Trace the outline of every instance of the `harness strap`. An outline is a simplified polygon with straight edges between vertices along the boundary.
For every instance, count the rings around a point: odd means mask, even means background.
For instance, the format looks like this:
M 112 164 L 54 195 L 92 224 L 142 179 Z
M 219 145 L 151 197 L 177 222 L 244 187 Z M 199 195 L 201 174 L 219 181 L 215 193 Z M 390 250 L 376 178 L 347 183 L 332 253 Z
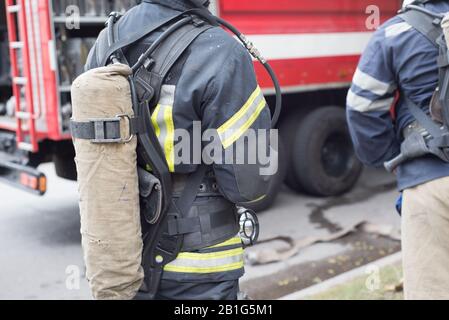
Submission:
M 150 24 L 144 27 L 143 31 L 136 32 L 121 39 L 116 39 L 115 43 L 108 48 L 105 53 L 100 55 L 102 58 L 100 66 L 104 66 L 108 64 L 108 61 L 111 55 L 117 51 L 121 50 L 128 46 L 133 44 L 141 40 L 147 36 L 151 33 L 172 22 L 176 20 L 180 17 L 186 13 L 183 12 L 167 18 L 161 22 Z M 117 23 L 116 36 L 119 25 Z
M 405 101 L 406 105 L 407 105 L 410 112 L 414 117 L 419 124 L 434 138 L 436 138 L 441 137 L 443 133 L 442 132 L 440 128 L 423 110 L 412 101 L 408 98 L 406 96 Z
M 196 219 L 191 219 L 190 224 L 176 225 L 176 234 L 171 236 L 169 230 L 170 226 L 169 222 L 178 219 L 182 219 L 182 215 L 190 210 L 194 202 L 207 169 L 205 166 L 200 166 L 197 171 L 191 174 L 185 189 L 178 201 L 171 200 L 171 204 L 177 208 L 179 213 L 167 212 L 158 223 L 150 226 L 145 235 L 144 240 L 143 264 L 145 271 L 145 287 L 137 298 L 150 299 L 154 298 L 158 289 L 164 266 L 175 260 L 182 247 L 184 233 L 199 231 L 200 225 Z M 149 101 L 158 101 L 162 84 L 169 71 L 184 52 L 199 35 L 211 27 L 206 25 L 201 26 L 190 24 L 177 30 L 160 44 L 151 57 L 154 62 L 149 72 L 145 67 L 141 67 L 130 82 L 135 94 L 134 99 L 139 101 L 136 114 L 142 117 L 151 130 L 147 134 L 139 135 L 140 155 L 146 161 L 153 161 L 158 159 L 152 159 L 152 149 L 162 149 L 151 125 Z
M 212 27 L 212 26 L 202 23 L 203 24 L 189 23 L 176 31 L 165 40 L 156 50 L 149 59 L 152 63 L 150 68 L 142 67 L 137 71 L 134 77 L 139 98 L 143 101 L 152 101 L 151 106 L 152 107 L 159 101 L 161 88 L 164 80 L 172 68 L 182 55 L 197 37 Z
M 181 215 L 173 219 L 167 219 L 167 231 L 169 236 L 176 236 L 199 232 L 201 231 L 201 224 L 200 217 L 187 217 L 197 197 L 203 180 L 206 175 L 208 168 L 206 165 L 200 165 L 197 171 L 190 174 L 184 189 L 179 199 L 174 201 L 174 205 L 180 214 Z M 165 247 L 162 242 L 160 246 Z M 170 262 L 172 261 L 166 261 L 166 264 Z M 173 256 L 177 257 L 177 253 Z
M 199 189 L 206 174 L 208 167 L 205 165 L 201 165 L 195 172 L 190 175 L 187 182 L 183 192 L 180 198 L 176 201 L 176 205 L 183 217 L 187 217 L 190 209 L 192 206 L 199 192 Z
M 422 12 L 412 9 L 410 9 L 399 15 L 398 16 L 410 25 L 429 40 L 435 47 L 439 47 L 437 42 L 438 38 L 443 34 L 442 30 L 440 26 L 441 21 L 430 16 Z
M 110 142 L 121 142 L 122 137 L 121 128 L 121 117 L 114 117 L 116 118 L 100 119 L 96 119 L 86 122 L 77 122 L 72 120 L 70 123 L 71 134 L 73 138 L 86 140 L 90 140 L 94 142 L 101 142 L 105 143 Z M 129 118 L 129 132 L 127 136 L 129 137 L 133 135 L 144 133 L 146 130 L 145 126 L 141 118 Z
M 175 260 L 182 247 L 182 234 L 199 230 L 200 225 L 195 223 L 194 218 L 189 221 L 187 219 L 183 225 L 176 225 L 172 222 L 182 218 L 176 212 L 163 217 L 159 224 L 150 226 L 144 236 L 144 251 L 142 257 L 145 274 L 144 286 L 135 299 L 152 300 L 155 298 L 160 282 L 164 266 L 169 263 Z M 201 182 L 204 177 L 207 170 L 207 166 L 201 165 L 198 170 L 190 175 L 191 179 L 187 185 L 185 191 L 181 197 L 175 205 L 181 213 L 181 210 L 189 210 L 196 198 Z M 176 227 L 176 232 L 173 231 Z
M 174 219 L 168 222 L 168 234 L 171 235 L 181 235 L 201 231 L 199 217 L 195 217 L 193 218 L 188 218 Z

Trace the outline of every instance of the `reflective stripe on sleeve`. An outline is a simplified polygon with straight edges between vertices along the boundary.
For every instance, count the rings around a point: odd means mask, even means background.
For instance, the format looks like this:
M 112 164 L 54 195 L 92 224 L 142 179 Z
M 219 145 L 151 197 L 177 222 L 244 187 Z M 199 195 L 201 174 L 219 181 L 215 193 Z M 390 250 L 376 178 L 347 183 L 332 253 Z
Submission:
M 174 86 L 163 86 L 160 102 L 156 107 L 151 116 L 151 120 L 155 130 L 155 133 L 164 151 L 170 172 L 175 172 L 174 157 L 174 142 L 175 130 L 173 116 L 173 107 L 175 88 Z
M 168 165 L 170 172 L 174 172 L 174 134 L 175 136 L 174 130 L 173 113 L 173 109 L 170 105 L 165 108 L 164 115 L 164 121 L 167 132 L 166 133 L 166 138 L 164 144 L 164 149 Z
M 266 102 L 262 92 L 258 85 L 255 91 L 251 95 L 247 101 L 237 113 L 233 115 L 230 119 L 219 128 L 218 129 L 218 133 L 220 137 L 223 147 L 227 148 L 240 138 L 251 126 L 255 122 L 266 105 Z
M 394 97 L 377 100 L 373 101 L 367 98 L 358 95 L 351 90 L 349 90 L 347 98 L 347 104 L 350 109 L 360 112 L 387 111 L 389 110 L 394 102 Z
M 385 30 L 385 37 L 388 38 L 397 36 L 403 33 L 412 29 L 412 26 L 405 22 L 401 22 L 387 27 Z
M 394 91 L 396 88 L 395 84 L 386 83 L 377 79 L 370 75 L 364 72 L 357 68 L 353 78 L 353 84 L 364 90 L 371 92 L 379 96 L 383 96 Z

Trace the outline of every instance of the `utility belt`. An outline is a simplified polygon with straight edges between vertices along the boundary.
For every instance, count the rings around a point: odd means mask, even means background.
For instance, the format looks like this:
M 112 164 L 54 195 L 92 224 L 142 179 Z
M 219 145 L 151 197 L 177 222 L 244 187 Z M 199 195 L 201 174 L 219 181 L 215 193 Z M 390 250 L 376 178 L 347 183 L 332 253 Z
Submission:
M 160 223 L 154 224 L 148 223 L 148 218 L 154 218 L 154 212 L 147 212 L 155 209 L 154 201 L 157 197 L 148 196 L 152 201 L 145 201 L 142 197 L 141 189 L 141 202 L 149 204 L 147 208 L 141 206 L 142 230 L 144 245 L 144 251 L 142 257 L 144 267 L 146 265 L 144 285 L 135 299 L 141 300 L 154 299 L 162 276 L 164 266 L 175 260 L 180 252 L 189 252 L 201 249 L 221 243 L 237 234 L 240 229 L 237 207 L 219 194 L 215 179 L 205 166 L 200 166 L 197 172 L 187 175 L 173 175 L 174 182 L 173 187 L 174 195 L 167 213 L 161 217 Z M 140 171 L 140 175 L 152 176 L 149 172 Z M 142 177 L 138 178 L 142 181 Z
M 239 226 L 236 206 L 221 195 L 218 189 L 218 185 L 212 171 L 208 171 L 204 173 L 194 173 L 193 175 L 183 174 L 172 174 L 172 188 L 173 192 L 172 203 L 168 211 L 167 218 L 164 224 L 160 226 L 164 231 L 168 237 L 182 237 L 182 244 L 179 250 L 185 252 L 197 250 L 220 243 L 236 235 L 239 230 Z M 155 219 L 154 209 L 159 206 L 156 202 L 161 198 L 153 195 L 158 192 L 154 189 L 149 193 L 142 192 L 142 187 L 146 190 L 144 181 L 148 181 L 149 179 L 140 178 L 141 182 L 141 214 L 147 222 Z M 193 197 L 187 205 L 181 203 L 184 195 L 187 191 L 191 192 Z M 152 173 L 141 171 L 138 175 L 152 177 Z M 190 180 L 198 180 L 198 182 L 193 182 Z
M 216 180 L 215 176 L 212 171 L 208 171 L 205 176 L 199 187 L 197 197 L 223 197 L 219 191 L 218 184 Z M 189 176 L 188 174 L 172 174 L 172 192 L 173 198 L 179 198 L 185 190 Z
M 239 229 L 236 206 L 227 200 L 219 193 L 217 183 L 213 174 L 207 173 L 204 178 L 198 189 L 196 198 L 188 212 L 180 217 L 170 216 L 167 222 L 167 231 L 169 236 L 183 236 L 181 251 L 186 252 L 198 250 L 221 243 L 234 236 L 238 233 Z M 177 210 L 176 205 L 176 200 L 179 199 L 183 191 L 187 187 L 188 175 L 173 175 L 173 195 L 174 203 L 168 212 L 173 212 Z

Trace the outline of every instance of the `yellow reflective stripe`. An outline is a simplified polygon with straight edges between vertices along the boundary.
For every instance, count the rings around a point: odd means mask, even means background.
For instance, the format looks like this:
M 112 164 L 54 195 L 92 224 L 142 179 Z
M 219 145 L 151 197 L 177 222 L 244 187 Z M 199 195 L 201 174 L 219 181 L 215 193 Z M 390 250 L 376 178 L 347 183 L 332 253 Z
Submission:
M 170 172 L 174 172 L 174 138 L 175 132 L 173 119 L 173 115 L 172 113 L 173 109 L 170 105 L 165 107 L 164 116 L 164 120 L 166 128 L 167 133 L 165 139 L 164 145 L 164 149 L 168 165 Z
M 151 116 L 151 120 L 154 127 L 156 136 L 159 137 L 160 135 L 160 128 L 157 121 L 159 112 L 161 108 L 161 106 L 162 105 L 158 104 L 153 112 L 153 113 Z
M 237 248 L 235 249 L 218 252 L 204 253 L 198 253 L 186 252 L 178 254 L 177 259 L 201 260 L 208 260 L 225 258 L 237 256 L 243 254 L 243 248 Z
M 187 273 L 210 273 L 223 272 L 237 270 L 243 268 L 244 264 L 243 259 L 241 261 L 234 263 L 219 266 L 211 267 L 192 267 L 178 266 L 174 266 L 168 265 L 164 267 L 164 271 L 172 272 Z
M 239 248 L 216 252 L 199 253 L 195 252 L 186 252 L 178 254 L 178 258 L 164 267 L 165 271 L 189 273 L 209 273 L 229 271 L 242 268 L 244 264 L 243 253 L 243 248 L 239 246 Z M 235 241 L 235 238 L 230 240 Z
M 154 127 L 156 136 L 157 136 L 162 147 L 164 151 L 170 172 L 174 172 L 175 168 L 174 161 L 174 142 L 175 130 L 173 118 L 173 107 L 168 105 L 164 105 L 158 104 L 153 112 L 151 116 L 151 120 Z
M 212 246 L 205 248 L 208 249 L 217 248 L 222 247 L 234 245 L 241 244 L 242 242 L 240 238 L 238 237 L 234 237 L 236 238 L 232 238 L 222 243 Z
M 262 195 L 262 196 L 252 201 L 246 202 L 249 204 L 257 202 L 262 200 L 266 198 L 268 196 L 266 195 Z
M 259 86 L 257 86 L 255 90 L 251 95 L 247 101 L 239 111 L 224 124 L 219 128 L 218 127 L 218 132 L 221 136 L 222 135 L 240 119 L 252 105 L 254 101 L 261 92 L 261 90 Z
M 222 141 L 223 146 L 225 149 L 229 147 L 230 146 L 242 136 L 251 126 L 257 119 L 264 108 L 266 104 L 266 100 L 262 100 L 257 107 L 256 111 L 250 116 L 243 126 L 242 126 L 237 130 L 229 137 Z

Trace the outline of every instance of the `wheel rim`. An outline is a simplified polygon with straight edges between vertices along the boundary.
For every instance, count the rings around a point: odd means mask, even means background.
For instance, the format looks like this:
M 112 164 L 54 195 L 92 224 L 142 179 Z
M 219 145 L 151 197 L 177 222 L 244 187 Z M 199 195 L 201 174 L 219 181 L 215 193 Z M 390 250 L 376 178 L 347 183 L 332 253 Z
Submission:
M 330 134 L 326 140 L 325 140 L 321 149 L 321 162 L 324 170 L 327 175 L 338 178 L 343 176 L 347 174 L 350 170 L 353 157 L 353 152 L 351 144 L 347 135 L 340 132 Z

